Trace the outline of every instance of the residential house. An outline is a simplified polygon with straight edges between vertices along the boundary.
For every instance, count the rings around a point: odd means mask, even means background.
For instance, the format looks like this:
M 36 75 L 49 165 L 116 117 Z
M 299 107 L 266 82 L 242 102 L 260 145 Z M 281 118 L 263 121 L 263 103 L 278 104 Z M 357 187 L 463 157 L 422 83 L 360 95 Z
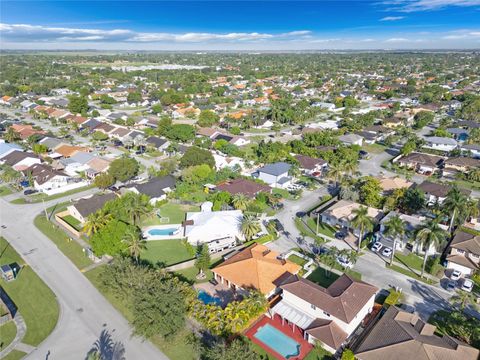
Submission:
M 243 217 L 242 211 L 238 210 L 215 211 L 211 211 L 213 205 L 211 202 L 207 202 L 202 205 L 202 212 L 187 212 L 184 224 L 184 236 L 190 244 L 196 246 L 200 244 L 206 244 L 211 252 L 216 252 L 233 247 L 240 241 L 244 239 L 241 229 L 241 224 Z
M 34 164 L 40 164 L 41 160 L 38 155 L 28 152 L 21 151 L 17 150 L 14 150 L 1 158 L 1 163 L 11 166 L 14 169 L 18 171 L 24 170 Z
M 411 187 L 414 183 L 411 181 L 402 178 L 397 176 L 398 177 L 381 177 L 378 179 L 380 184 L 380 186 L 382 189 L 382 194 L 387 195 L 399 189 L 407 189 Z
M 90 150 L 86 147 L 78 146 L 75 145 L 62 144 L 54 149 L 55 153 L 59 154 L 63 157 L 65 158 L 69 158 L 73 156 L 79 152 L 87 152 Z
M 268 186 L 246 179 L 240 178 L 226 181 L 216 186 L 217 191 L 225 191 L 231 194 L 231 195 L 242 194 L 252 199 L 256 197 L 260 192 L 271 193 L 272 189 Z
M 147 145 L 147 147 L 151 147 L 157 150 L 162 152 L 166 151 L 166 150 L 170 144 L 171 143 L 167 140 L 159 137 L 153 136 L 151 136 L 146 139 Z
M 283 281 L 280 287 L 281 291 L 281 301 L 274 305 L 270 311 L 274 317 L 278 317 L 288 326 L 300 329 L 306 339 L 312 344 L 319 342 L 328 351 L 334 354 L 342 347 L 373 309 L 378 288 L 365 282 L 354 279 L 344 273 L 327 288 L 321 286 L 297 275 L 293 275 Z
M 0 159 L 2 159 L 6 156 L 15 151 L 23 151 L 22 147 L 16 144 L 12 143 L 0 142 Z
M 467 140 L 469 136 L 469 129 L 465 129 L 461 128 L 457 127 L 459 128 L 447 128 L 446 131 L 451 134 L 453 135 L 454 139 L 458 141 L 459 142 L 463 142 Z
M 447 269 L 452 269 L 460 271 L 463 274 L 469 276 L 480 270 L 480 235 L 476 235 L 472 233 L 468 233 L 461 230 L 457 232 L 449 245 L 447 259 Z
M 439 166 L 443 164 L 444 158 L 439 156 L 420 153 L 414 152 L 400 158 L 397 162 L 399 166 L 404 166 L 410 169 L 412 169 L 421 174 L 430 175 L 439 169 Z
M 33 184 L 34 188 L 40 191 L 46 192 L 53 189 L 60 189 L 81 181 L 81 179 L 73 179 L 69 176 L 63 172 L 53 169 L 50 165 L 46 164 L 35 164 L 22 171 L 25 175 L 33 178 L 34 182 Z M 87 185 L 85 184 L 80 184 L 79 186 Z
M 432 136 L 430 137 L 425 137 L 424 139 L 426 143 L 426 144 L 422 146 L 423 148 L 440 151 L 444 152 L 448 152 L 452 151 L 457 148 L 458 144 L 459 143 L 455 140 L 451 138 Z
M 444 167 L 442 172 L 443 176 L 447 176 L 455 178 L 457 174 L 464 174 L 468 173 L 473 170 L 480 168 L 480 159 L 478 159 L 467 157 L 455 157 L 447 159 L 444 163 Z
M 144 183 L 137 184 L 131 185 L 122 189 L 124 192 L 127 191 L 133 192 L 137 194 L 142 194 L 146 195 L 150 197 L 150 204 L 155 205 L 159 201 L 166 199 L 168 192 L 174 190 L 176 182 L 176 179 L 170 175 L 160 177 L 155 177 Z
M 418 185 L 417 184 L 417 188 L 423 191 L 425 194 L 426 201 L 428 205 L 432 205 L 436 203 L 441 204 L 445 201 L 449 191 L 451 190 L 452 186 L 447 184 L 435 183 L 429 181 L 425 181 Z M 472 191 L 465 189 L 459 189 L 464 195 L 469 196 Z
M 263 167 L 259 168 L 254 174 L 254 176 L 263 181 L 272 187 L 285 188 L 291 184 L 293 179 L 289 176 L 289 172 L 291 165 L 287 163 L 283 162 L 278 162 L 274 163 L 268 164 Z
M 45 145 L 49 151 L 53 150 L 57 147 L 62 144 L 62 140 L 56 138 L 50 137 L 43 137 L 38 143 L 42 145 Z
M 479 356 L 479 350 L 472 347 L 448 335 L 436 336 L 436 326 L 429 324 L 424 321 L 416 314 L 402 311 L 394 306 L 390 306 L 383 316 L 379 319 L 373 327 L 359 343 L 353 349 L 356 359 L 361 360 L 404 360 L 408 359 L 423 360 L 477 360 Z
M 480 158 L 480 145 L 474 144 L 466 144 L 468 145 L 462 144 L 464 145 L 460 145 L 460 149 L 462 153 L 462 154 L 475 158 Z
M 85 223 L 89 215 L 94 213 L 102 208 L 107 202 L 115 199 L 116 195 L 113 193 L 106 193 L 104 194 L 98 194 L 88 197 L 77 200 L 74 204 L 68 206 L 67 209 L 71 215 L 83 224 Z
M 85 175 L 86 173 L 87 177 L 91 179 L 95 178 L 98 174 L 104 173 L 109 169 L 110 163 L 111 161 L 96 156 L 85 163 L 88 167 L 85 171 Z
M 362 136 L 365 142 L 369 144 L 373 144 L 380 141 L 384 141 L 388 136 L 395 134 L 395 131 L 385 126 L 379 125 L 373 125 L 363 129 L 363 131 L 360 131 L 355 134 Z
M 236 169 L 235 168 L 243 169 L 245 168 L 245 164 L 243 159 L 238 157 L 228 156 L 222 155 L 217 153 L 213 153 L 213 155 L 215 162 L 215 166 L 217 170 L 220 170 L 226 168 Z
M 278 289 L 277 285 L 282 278 L 298 273 L 302 267 L 294 263 L 280 258 L 280 254 L 271 250 L 264 245 L 256 243 L 230 257 L 212 270 L 215 279 L 219 282 L 235 289 L 240 292 L 252 289 L 256 289 L 268 298 L 275 294 Z
M 359 235 L 358 230 L 351 224 L 355 216 L 353 211 L 360 208 L 365 206 L 349 200 L 340 200 L 328 208 L 321 214 L 321 218 L 322 222 L 334 227 L 337 227 L 347 229 L 351 231 L 356 235 Z M 371 207 L 367 207 L 368 216 L 373 219 L 374 223 L 378 223 L 383 218 L 384 214 L 381 210 Z
M 257 120 L 255 126 L 253 126 L 254 128 L 261 129 L 270 129 L 274 124 L 272 121 L 267 118 L 264 118 Z
M 328 165 L 326 161 L 322 159 L 318 158 L 313 158 L 308 156 L 302 155 L 295 155 L 295 159 L 299 162 L 299 167 L 302 172 L 307 175 L 314 176 L 321 176 L 327 169 Z
M 42 135 L 46 134 L 46 132 L 42 130 L 40 130 L 34 129 L 32 125 L 16 124 L 11 125 L 11 127 L 15 132 L 19 134 L 19 135 L 22 140 L 26 140 L 28 138 L 32 135 L 39 134 L 37 135 Z
M 347 134 L 339 137 L 339 139 L 343 144 L 348 145 L 357 145 L 362 146 L 364 138 L 362 136 L 355 134 Z

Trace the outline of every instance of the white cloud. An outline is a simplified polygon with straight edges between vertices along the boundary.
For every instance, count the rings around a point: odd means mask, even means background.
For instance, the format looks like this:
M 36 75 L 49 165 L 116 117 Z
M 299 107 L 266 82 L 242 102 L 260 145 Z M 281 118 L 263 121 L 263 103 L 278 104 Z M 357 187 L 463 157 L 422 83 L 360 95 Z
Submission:
M 391 6 L 386 11 L 396 11 L 410 13 L 408 12 L 428 11 L 437 10 L 445 8 L 450 6 L 469 7 L 476 6 L 480 6 L 480 0 L 387 0 L 380 3 L 382 4 Z
M 409 40 L 405 38 L 388 38 L 390 39 L 386 39 L 385 42 L 391 43 L 402 42 L 408 42 Z
M 405 18 L 404 16 L 387 16 L 385 17 L 380 19 L 380 21 L 396 21 L 401 20 Z

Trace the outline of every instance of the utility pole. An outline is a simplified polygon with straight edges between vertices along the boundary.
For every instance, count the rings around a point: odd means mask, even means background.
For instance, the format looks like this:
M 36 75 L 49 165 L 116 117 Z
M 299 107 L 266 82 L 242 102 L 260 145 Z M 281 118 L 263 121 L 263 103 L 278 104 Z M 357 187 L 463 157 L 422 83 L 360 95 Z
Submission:
M 319 223 L 319 213 L 317 210 L 317 217 L 316 230 L 316 234 L 318 237 Z

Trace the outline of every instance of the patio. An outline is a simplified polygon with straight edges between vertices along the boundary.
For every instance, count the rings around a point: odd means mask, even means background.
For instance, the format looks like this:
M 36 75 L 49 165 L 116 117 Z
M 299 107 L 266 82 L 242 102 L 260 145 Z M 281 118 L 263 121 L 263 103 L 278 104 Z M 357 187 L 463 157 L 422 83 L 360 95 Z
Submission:
M 245 334 L 252 342 L 256 344 L 279 360 L 286 360 L 286 358 L 259 340 L 254 336 L 258 330 L 258 329 L 267 324 L 268 324 L 279 330 L 284 334 L 293 339 L 300 344 L 300 352 L 298 356 L 294 357 L 289 357 L 288 360 L 301 360 L 305 358 L 314 346 L 304 339 L 303 331 L 296 326 L 285 321 L 282 324 L 282 320 L 280 316 L 274 315 L 273 319 L 264 315 L 263 317 L 245 332 Z
M 241 299 L 241 295 L 237 293 L 231 288 L 230 288 L 225 284 L 217 283 L 219 284 L 215 285 L 210 282 L 206 282 L 204 283 L 199 283 L 194 285 L 195 291 L 203 291 L 214 297 L 220 299 L 220 306 L 223 308 L 229 303 L 235 300 Z

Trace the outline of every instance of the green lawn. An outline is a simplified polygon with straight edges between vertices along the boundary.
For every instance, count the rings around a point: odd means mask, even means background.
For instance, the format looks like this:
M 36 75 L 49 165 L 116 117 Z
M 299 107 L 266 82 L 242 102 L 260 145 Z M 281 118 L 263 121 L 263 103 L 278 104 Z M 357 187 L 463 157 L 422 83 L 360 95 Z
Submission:
M 267 352 L 262 348 L 258 345 L 252 342 L 250 342 L 252 349 L 261 356 L 262 360 L 277 360 L 277 358 Z
M 14 339 L 16 335 L 16 326 L 14 322 L 15 321 L 10 321 L 5 324 L 0 326 L 0 332 L 1 336 L 0 343 L 0 349 L 3 349 L 11 343 Z
M 30 267 L 24 264 L 23 260 L 8 243 L 5 239 L 0 238 L 0 265 L 9 264 L 15 262 L 23 266 L 18 275 L 17 279 L 8 283 L 0 279 L 0 284 L 14 302 L 25 321 L 27 329 L 23 342 L 32 346 L 36 346 L 42 342 L 53 330 L 57 322 L 59 314 L 59 308 L 54 294 Z
M 339 278 L 339 275 L 335 273 L 331 272 L 326 273 L 324 268 L 318 267 L 306 278 L 309 280 L 325 288 L 328 288 L 335 280 Z
M 326 350 L 322 348 L 315 348 L 309 353 L 308 353 L 304 360 L 333 360 L 335 359 L 331 353 Z
M 21 351 L 16 350 L 12 350 L 8 355 L 2 358 L 2 360 L 19 360 L 26 356 L 27 354 Z
M 13 191 L 7 186 L 1 186 L 0 189 L 0 197 L 3 196 L 5 196 L 13 193 Z
M 168 266 L 192 259 L 194 258 L 194 254 L 191 254 L 187 248 L 182 242 L 182 241 L 178 239 L 176 240 L 164 240 L 148 241 L 146 250 L 143 251 L 141 258 L 150 262 L 153 264 L 162 263 Z
M 199 272 L 197 268 L 193 266 L 189 268 L 180 270 L 174 273 L 178 275 L 186 281 L 193 284 L 194 283 L 201 283 L 210 281 L 213 277 L 213 274 L 210 269 L 205 272 L 206 276 L 206 278 L 200 280 L 196 278 Z
M 292 254 L 286 259 L 288 260 L 303 267 L 308 261 L 308 260 L 302 258 L 294 254 Z
M 376 143 L 374 144 L 364 144 L 362 147 L 362 149 L 370 153 L 375 154 L 379 154 L 383 152 L 387 147 L 383 145 Z
M 38 215 L 34 221 L 35 226 L 45 235 L 56 244 L 60 251 L 61 251 L 74 263 L 77 268 L 82 269 L 89 265 L 93 262 L 84 254 L 82 246 L 75 241 L 70 239 L 65 232 L 51 222 L 46 219 L 44 215 Z
M 392 270 L 403 274 L 428 284 L 432 284 L 436 283 L 431 280 L 425 278 L 421 278 L 418 274 L 413 272 L 409 270 L 396 265 L 391 265 L 393 266 L 386 265 L 386 267 Z
M 325 236 L 331 237 L 335 237 L 335 233 L 338 231 L 333 227 L 320 221 L 319 220 L 318 233 L 320 234 L 327 235 Z M 307 221 L 308 227 L 314 232 L 318 231 L 317 230 L 317 226 L 316 219 L 314 219 L 310 217 L 308 217 Z
M 142 220 L 142 226 L 147 226 L 163 224 L 181 224 L 185 219 L 185 213 L 198 211 L 201 209 L 197 206 L 193 205 L 185 205 L 181 204 L 167 203 L 159 208 L 160 215 L 164 218 L 168 218 L 168 222 L 162 222 L 158 216 L 154 214 Z
M 293 198 L 291 194 L 286 190 L 284 189 L 274 188 L 272 191 L 273 194 L 277 194 L 281 195 L 282 198 L 287 199 L 291 199 Z
M 417 270 L 420 274 L 422 267 L 423 263 L 423 259 L 413 253 L 409 253 L 408 255 L 404 255 L 396 252 L 395 257 L 396 261 L 414 270 Z
M 161 338 L 157 336 L 150 339 L 152 343 L 162 350 L 171 360 L 180 360 L 197 358 L 195 350 L 188 340 L 189 330 L 184 330 L 174 337 L 167 340 Z M 115 297 L 112 293 L 100 286 L 101 282 L 100 282 L 105 265 L 96 268 L 85 273 L 85 275 L 92 283 L 107 299 L 130 323 L 134 319 L 131 311 L 122 300 Z
M 80 221 L 74 217 L 70 215 L 68 215 L 62 218 L 62 219 L 75 229 L 80 230 L 82 229 L 82 225 Z

